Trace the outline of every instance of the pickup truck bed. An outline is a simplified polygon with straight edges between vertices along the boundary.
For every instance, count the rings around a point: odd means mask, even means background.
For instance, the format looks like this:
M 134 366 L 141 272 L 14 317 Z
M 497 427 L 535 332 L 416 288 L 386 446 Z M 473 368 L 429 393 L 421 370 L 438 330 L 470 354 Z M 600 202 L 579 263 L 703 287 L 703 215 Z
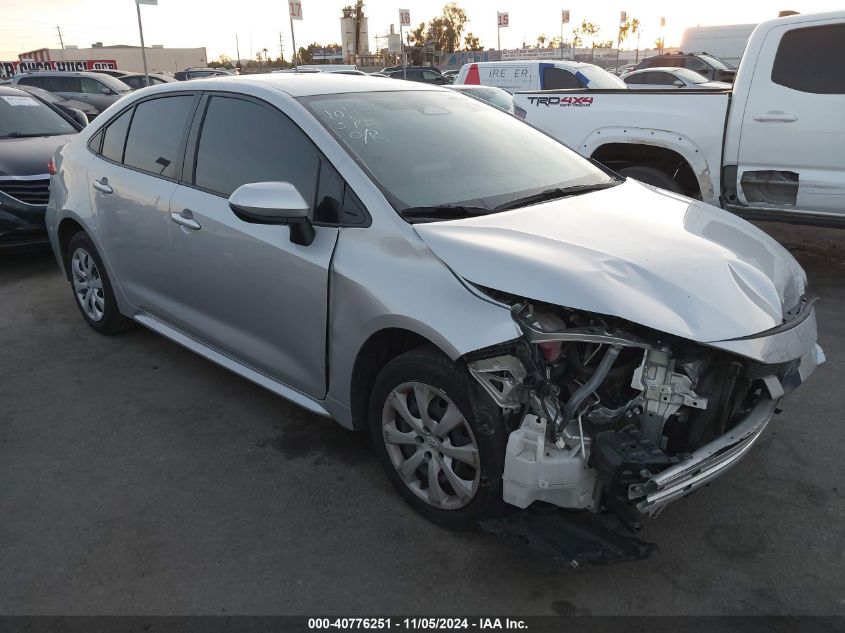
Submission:
M 518 114 L 534 125 L 548 132 L 584 156 L 592 157 L 614 169 L 620 169 L 637 164 L 656 164 L 674 173 L 682 193 L 719 205 L 721 160 L 724 128 L 731 98 L 730 91 L 694 90 L 639 91 L 629 90 L 586 90 L 570 90 L 523 92 L 514 94 L 514 104 Z

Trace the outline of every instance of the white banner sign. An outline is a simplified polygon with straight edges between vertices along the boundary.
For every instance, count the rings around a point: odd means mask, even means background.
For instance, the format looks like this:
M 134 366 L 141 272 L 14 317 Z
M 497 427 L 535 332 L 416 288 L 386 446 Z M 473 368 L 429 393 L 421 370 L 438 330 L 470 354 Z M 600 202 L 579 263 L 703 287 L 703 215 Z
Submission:
M 498 27 L 500 28 L 509 27 L 509 12 L 497 12 L 498 23 Z
M 407 9 L 399 9 L 399 23 L 400 27 L 405 27 L 411 25 L 410 11 Z
M 568 10 L 562 10 L 561 19 L 562 24 L 568 24 L 570 21 L 570 11 Z
M 289 15 L 292 20 L 302 20 L 302 2 L 298 0 L 291 0 L 289 3 Z
M 627 12 L 625 11 L 621 11 L 620 16 L 620 24 L 622 24 L 626 23 L 627 19 Z

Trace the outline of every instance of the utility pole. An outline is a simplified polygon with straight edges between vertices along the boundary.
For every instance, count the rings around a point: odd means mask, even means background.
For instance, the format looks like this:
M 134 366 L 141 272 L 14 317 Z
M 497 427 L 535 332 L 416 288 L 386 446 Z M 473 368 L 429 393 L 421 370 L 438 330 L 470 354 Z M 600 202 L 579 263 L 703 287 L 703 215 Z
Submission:
M 66 49 L 65 48 L 63 41 L 63 39 L 60 26 L 56 27 L 62 50 Z
M 284 51 L 283 36 L 282 32 L 279 32 L 280 50 L 280 57 L 282 64 L 283 67 L 284 65 Z
M 236 67 L 239 68 L 240 66 L 240 62 L 239 41 L 238 36 L 236 33 L 236 50 L 237 58 Z
M 142 2 L 146 4 L 156 4 L 157 0 L 136 0 L 136 6 L 140 38 L 145 80 L 145 86 L 149 86 L 150 83 L 145 48 L 140 9 L 140 5 Z

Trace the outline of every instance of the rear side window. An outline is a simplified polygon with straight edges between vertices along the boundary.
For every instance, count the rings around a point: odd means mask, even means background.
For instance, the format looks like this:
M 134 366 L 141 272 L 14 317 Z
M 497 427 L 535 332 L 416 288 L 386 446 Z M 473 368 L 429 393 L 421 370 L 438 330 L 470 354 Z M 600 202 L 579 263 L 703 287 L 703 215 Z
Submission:
M 154 174 L 170 178 L 174 177 L 177 156 L 181 140 L 194 97 L 187 95 L 154 99 L 140 103 L 136 108 L 127 139 L 123 164 Z
M 101 153 L 103 157 L 116 162 L 122 162 L 127 131 L 130 123 L 132 109 L 125 112 L 113 120 L 108 126 L 105 131 Z
M 80 77 L 62 76 L 50 76 L 45 78 L 46 80 L 44 87 L 48 90 L 54 92 L 72 92 L 77 93 L 81 92 L 80 81 Z
M 639 73 L 626 78 L 625 79 L 626 84 L 632 84 L 636 85 L 645 84 L 648 82 L 648 78 L 654 73 Z
M 570 89 L 583 87 L 581 83 L 574 74 L 564 69 L 553 67 L 546 67 L 543 71 L 543 89 Z
M 87 77 L 83 77 L 80 79 L 81 89 L 81 93 L 92 94 L 106 94 L 108 90 L 104 84 L 92 78 Z
M 227 197 L 241 185 L 255 182 L 284 181 L 292 183 L 307 201 L 312 202 L 315 195 L 318 152 L 304 133 L 281 112 L 246 100 L 224 97 L 211 97 L 203 122 L 196 158 L 194 182 L 198 187 Z
M 775 58 L 771 77 L 772 82 L 798 91 L 819 94 L 845 94 L 845 70 L 842 65 L 845 58 L 845 24 L 795 29 L 787 32 L 781 39 Z

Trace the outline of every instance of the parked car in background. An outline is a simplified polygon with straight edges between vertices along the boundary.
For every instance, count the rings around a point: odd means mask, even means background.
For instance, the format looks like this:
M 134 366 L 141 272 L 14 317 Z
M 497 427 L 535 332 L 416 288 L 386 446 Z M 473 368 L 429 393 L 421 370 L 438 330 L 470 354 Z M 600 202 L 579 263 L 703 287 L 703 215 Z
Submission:
M 712 81 L 697 73 L 686 68 L 656 67 L 647 69 L 632 71 L 623 76 L 622 80 L 632 89 L 658 90 L 675 89 L 700 89 L 731 90 L 732 83 Z
M 406 79 L 409 81 L 439 85 L 450 84 L 450 80 L 445 77 L 440 73 L 428 67 L 407 67 L 406 69 L 391 71 L 385 74 L 394 79 Z
M 620 76 L 632 71 L 636 66 L 635 62 L 630 64 L 626 64 L 618 67 L 612 70 L 613 74 Z
M 403 70 L 403 65 L 396 65 L 383 68 L 380 72 L 387 74 L 397 71 Z M 425 65 L 423 66 L 416 66 L 416 68 L 424 68 L 430 70 L 439 74 L 444 74 L 438 67 L 431 65 Z M 415 66 L 407 66 L 407 68 L 415 68 Z
M 89 71 L 95 73 L 108 75 L 116 78 L 120 79 L 124 76 L 131 74 L 130 71 L 121 70 L 117 69 L 96 69 Z
M 138 89 L 146 86 L 146 76 L 142 73 L 138 73 L 136 74 L 127 74 L 120 78 L 121 80 L 133 89 Z M 149 73 L 149 85 L 155 85 L 163 83 L 168 83 L 177 81 L 175 78 L 168 75 L 155 73 Z
M 44 219 L 49 192 L 49 179 L 48 166 L 56 149 L 78 133 L 83 127 L 29 92 L 10 86 L 0 86 L 0 250 L 43 245 L 48 242 Z
M 445 77 L 449 79 L 454 80 L 456 79 L 460 71 L 459 69 L 455 69 L 453 70 L 447 70 L 442 73 Z
M 506 91 L 497 87 L 489 86 L 461 85 L 449 85 L 450 89 L 472 96 L 506 111 L 512 111 L 513 99 L 512 95 Z
M 733 67 L 738 66 L 750 36 L 757 24 L 742 24 L 687 27 L 683 33 L 679 49 L 689 51 L 708 51 L 707 54 L 717 58 Z
M 454 84 L 459 85 L 485 85 L 498 87 L 512 93 L 523 90 L 574 89 L 580 88 L 595 89 L 610 89 L 627 88 L 619 78 L 600 67 L 589 63 L 570 61 L 519 61 L 477 62 L 466 64 L 462 67 Z
M 29 85 L 38 87 L 54 93 L 68 99 L 78 100 L 89 104 L 100 113 L 121 97 L 131 92 L 131 88 L 119 80 L 109 75 L 90 72 L 37 71 L 14 76 L 12 80 L 12 85 Z
M 200 78 L 206 78 L 220 76 L 234 76 L 236 73 L 230 70 L 222 68 L 189 68 L 175 73 L 174 74 L 175 80 L 182 81 Z
M 704 53 L 689 54 L 681 52 L 677 53 L 669 53 L 645 58 L 635 66 L 634 70 L 661 67 L 659 68 L 672 67 L 685 68 L 696 72 L 713 81 L 733 82 L 737 71 L 735 67 L 729 63 L 714 56 Z
M 75 120 L 84 127 L 97 116 L 98 112 L 90 103 L 71 99 L 67 99 L 61 96 L 34 86 L 18 85 L 16 87 L 29 93 L 57 108 Z
M 514 112 L 583 154 L 632 178 L 717 205 L 749 218 L 845 226 L 845 153 L 842 141 L 845 135 L 845 77 L 841 60 L 845 59 L 845 11 L 827 13 L 794 15 L 763 22 L 754 30 L 744 54 L 731 92 L 678 90 L 670 94 L 641 90 L 613 91 L 592 94 L 588 91 L 517 93 L 514 97 Z
M 446 89 L 410 82 L 337 76 L 268 74 L 155 86 L 130 95 L 55 154 L 47 218 L 51 245 L 84 321 L 97 333 L 114 334 L 134 321 L 346 428 L 369 431 L 375 454 L 398 493 L 421 514 L 442 525 L 462 529 L 538 500 L 573 510 L 612 510 L 633 526 L 723 474 L 753 448 L 785 395 L 799 387 L 825 358 L 817 342 L 814 303 L 806 297 L 807 276 L 792 256 L 764 232 L 718 208 L 620 177 L 505 112 Z

